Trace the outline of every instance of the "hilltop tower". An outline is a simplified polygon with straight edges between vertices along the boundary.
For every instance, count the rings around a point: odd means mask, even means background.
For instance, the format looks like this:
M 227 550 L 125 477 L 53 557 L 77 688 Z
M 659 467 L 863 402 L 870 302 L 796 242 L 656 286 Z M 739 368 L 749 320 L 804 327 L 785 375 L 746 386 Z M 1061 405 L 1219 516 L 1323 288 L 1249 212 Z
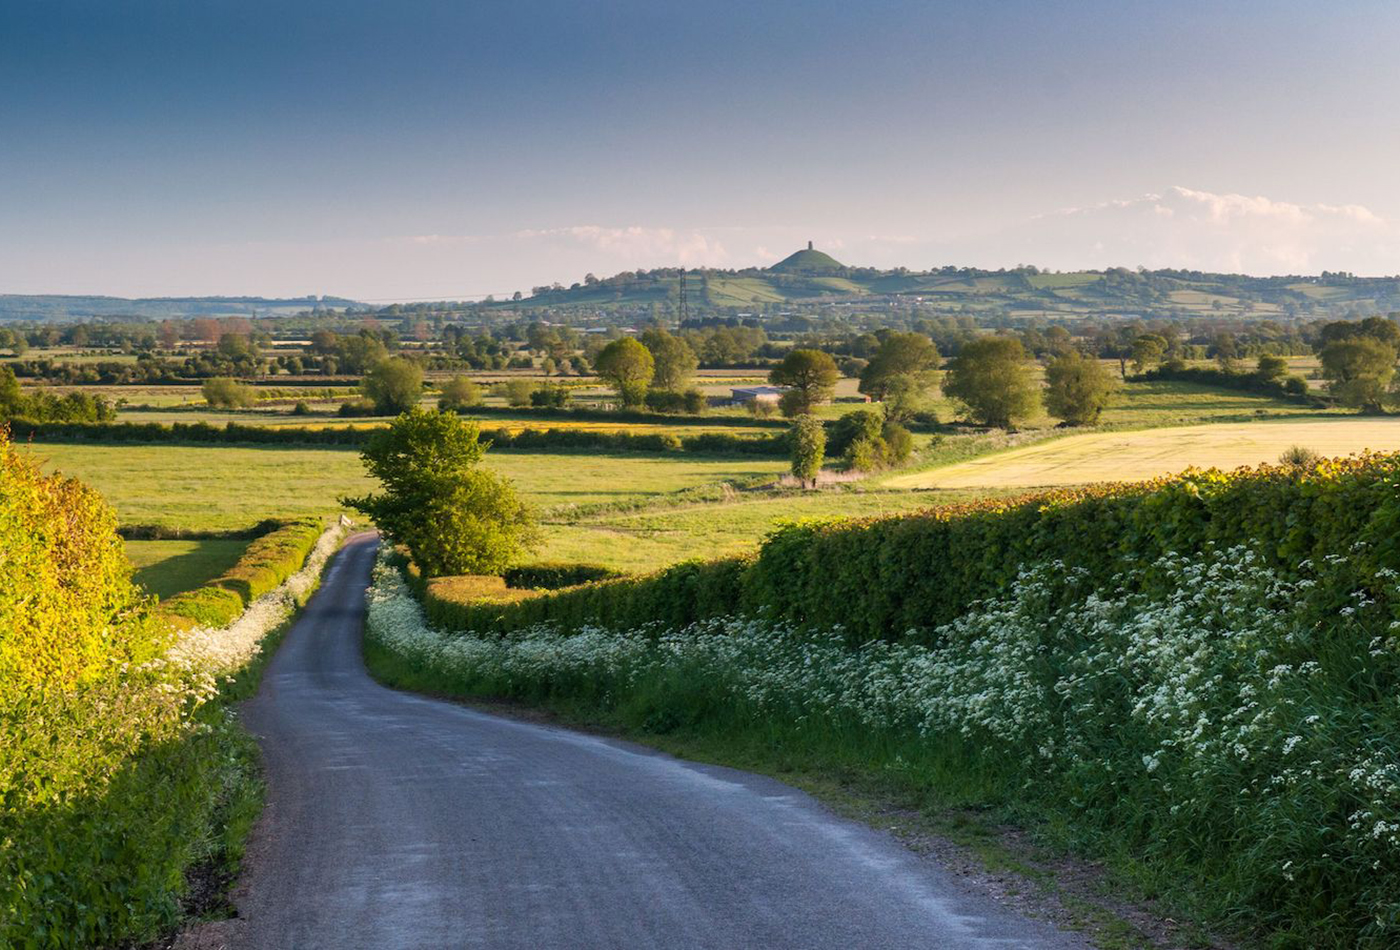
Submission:
M 807 243 L 807 250 L 810 251 L 814 250 L 813 241 L 809 240 Z

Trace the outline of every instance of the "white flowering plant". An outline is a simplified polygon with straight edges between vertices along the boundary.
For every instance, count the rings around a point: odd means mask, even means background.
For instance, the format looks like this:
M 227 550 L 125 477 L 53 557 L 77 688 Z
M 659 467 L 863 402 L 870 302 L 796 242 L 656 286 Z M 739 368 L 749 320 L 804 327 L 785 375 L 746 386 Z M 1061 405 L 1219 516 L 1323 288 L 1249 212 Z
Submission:
M 1395 946 L 1400 940 L 1400 657 L 1388 619 L 1364 591 L 1329 613 L 1341 572 L 1305 564 L 1297 578 L 1285 579 L 1247 547 L 1207 548 L 1195 556 L 1168 555 L 1143 568 L 1155 577 L 1149 594 L 1134 571 L 1120 576 L 1111 589 L 1091 590 L 1083 573 L 1054 561 L 1025 570 L 1003 596 L 983 603 L 925 637 L 850 645 L 840 628 L 816 633 L 736 615 L 676 629 L 657 624 L 622 630 L 534 626 L 504 634 L 447 633 L 432 628 L 396 566 L 381 558 L 369 595 L 366 656 L 380 673 L 398 684 L 475 696 L 507 697 L 590 710 L 639 729 L 755 736 L 784 750 L 805 749 L 817 759 L 895 774 L 944 800 L 999 805 L 1023 818 L 1065 828 L 1079 844 L 1102 853 L 1129 854 L 1160 881 L 1195 883 L 1194 898 L 1206 912 L 1298 945 Z

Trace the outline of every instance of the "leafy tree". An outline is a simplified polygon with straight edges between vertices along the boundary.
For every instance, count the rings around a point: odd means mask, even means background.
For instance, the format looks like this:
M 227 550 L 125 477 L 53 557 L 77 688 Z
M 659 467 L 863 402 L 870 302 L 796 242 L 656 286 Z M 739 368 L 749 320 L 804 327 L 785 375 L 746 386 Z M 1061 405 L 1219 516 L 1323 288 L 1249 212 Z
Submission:
M 1051 415 L 1073 425 L 1093 424 L 1116 390 L 1118 383 L 1098 360 L 1081 355 L 1078 351 L 1070 350 L 1050 362 L 1046 368 L 1047 389 L 1045 394 L 1046 408 Z
M 563 408 L 568 406 L 571 401 L 572 393 L 568 387 L 560 385 L 551 385 L 547 384 L 536 388 L 530 393 L 530 405 L 539 408 Z
M 642 404 L 654 374 L 655 362 L 651 353 L 637 339 L 630 337 L 623 337 L 611 342 L 598 353 L 594 371 L 617 391 L 624 405 L 637 406 Z
M 687 387 L 698 365 L 698 357 L 686 341 L 659 327 L 655 327 L 642 332 L 641 342 L 652 355 L 654 362 L 654 375 L 651 382 L 656 389 L 672 392 L 681 392 Z
M 454 377 L 444 384 L 442 388 L 442 394 L 439 400 L 439 408 L 448 411 L 458 411 L 481 405 L 483 400 L 480 386 L 468 377 L 458 375 Z
M 911 411 L 919 396 L 933 384 L 933 373 L 939 365 L 939 350 L 928 337 L 919 333 L 895 333 L 886 335 L 860 376 L 859 391 L 878 401 L 886 401 L 892 388 L 897 391 L 900 414 Z
M 795 349 L 788 352 L 780 364 L 771 370 L 769 377 L 770 383 L 790 387 L 780 401 L 780 408 L 789 417 L 810 413 L 817 404 L 829 400 L 841 376 L 832 357 L 823 351 L 812 349 Z
M 1329 389 L 1343 405 L 1360 409 L 1365 412 L 1380 412 L 1390 383 L 1395 374 L 1396 352 L 1395 348 L 1373 337 L 1359 335 L 1325 344 L 1319 355 L 1323 374 L 1330 382 Z
M 341 501 L 371 518 L 393 543 L 404 545 L 425 576 L 498 573 L 539 539 L 534 517 L 509 480 L 479 464 L 490 445 L 479 440 L 479 427 L 453 414 L 415 407 L 372 436 L 361 453 L 371 476 L 381 481 L 382 493 Z
M 1266 354 L 1259 357 L 1255 375 L 1264 380 L 1275 380 L 1287 375 L 1289 366 L 1286 359 L 1274 355 Z
M 521 407 L 530 405 L 532 396 L 535 386 L 529 379 L 513 379 L 505 382 L 498 387 L 498 391 L 510 407 Z
M 371 368 L 362 381 L 361 388 L 365 396 L 373 402 L 379 414 L 395 414 L 405 412 L 417 405 L 423 389 L 423 370 L 416 362 L 400 357 L 382 360 Z
M 1322 345 L 1363 337 L 1373 339 L 1400 351 L 1400 326 L 1393 321 L 1382 317 L 1369 317 L 1359 321 L 1336 321 L 1324 325 L 1318 335 Z
M 845 414 L 832 425 L 826 448 L 830 454 L 842 456 L 848 469 L 856 471 L 867 471 L 906 460 L 912 452 L 912 437 L 907 429 L 890 420 L 877 410 L 862 409 Z
M 943 384 L 944 393 L 967 406 L 973 418 L 986 425 L 1013 429 L 1015 421 L 1032 414 L 1039 405 L 1039 394 L 1033 382 L 1023 346 L 1017 338 L 1005 336 L 983 336 L 965 343 L 948 365 Z
M 1229 332 L 1219 332 L 1215 337 L 1212 345 L 1213 355 L 1222 371 L 1230 372 L 1234 370 L 1239 354 L 1238 342 L 1234 334 Z
M 251 406 L 255 401 L 254 388 L 229 377 L 215 377 L 204 380 L 201 387 L 202 394 L 208 404 L 213 407 L 231 408 Z
M 1159 364 L 1167 351 L 1168 347 L 1167 341 L 1159 335 L 1153 334 L 1142 334 L 1135 338 L 1131 348 L 1131 357 L 1136 372 L 1141 373 Z
M 824 460 L 826 437 L 825 427 L 820 420 L 809 414 L 803 414 L 795 420 L 790 433 L 792 448 L 791 472 L 803 485 L 814 485 Z

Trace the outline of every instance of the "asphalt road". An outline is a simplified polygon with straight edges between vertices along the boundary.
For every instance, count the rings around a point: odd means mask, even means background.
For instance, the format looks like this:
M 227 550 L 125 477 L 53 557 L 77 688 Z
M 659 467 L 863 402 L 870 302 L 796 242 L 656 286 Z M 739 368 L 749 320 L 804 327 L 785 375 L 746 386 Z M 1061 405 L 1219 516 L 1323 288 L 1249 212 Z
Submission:
M 672 948 L 896 948 L 1083 947 L 1082 939 L 1008 912 L 885 835 L 832 815 L 804 794 L 768 778 L 681 761 L 626 743 L 501 717 L 384 688 L 368 677 L 358 646 L 375 539 L 360 535 L 337 557 L 319 591 L 269 666 L 260 692 L 243 713 L 266 753 L 269 793 L 238 894 L 239 917 L 234 945 L 255 948 Z

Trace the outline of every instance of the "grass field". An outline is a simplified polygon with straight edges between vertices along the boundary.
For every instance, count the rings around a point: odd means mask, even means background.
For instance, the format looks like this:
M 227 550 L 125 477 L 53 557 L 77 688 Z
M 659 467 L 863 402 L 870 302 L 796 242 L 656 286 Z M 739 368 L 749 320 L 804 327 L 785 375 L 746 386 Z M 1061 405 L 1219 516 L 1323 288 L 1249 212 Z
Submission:
M 127 555 L 135 567 L 134 580 L 161 599 L 198 587 L 232 567 L 247 547 L 247 541 L 239 540 L 212 539 L 208 540 L 132 540 L 125 543 Z
M 1324 456 L 1342 456 L 1367 450 L 1400 452 L 1400 418 L 1352 418 L 1294 421 L 1287 420 L 1150 429 L 1122 432 L 1095 432 L 1072 435 L 939 468 L 895 476 L 885 482 L 886 487 L 958 489 L 989 488 L 1015 489 L 1079 484 L 1103 481 L 1134 481 L 1177 472 L 1193 466 L 1225 469 L 1276 461 L 1281 453 L 1293 445 L 1305 446 Z

